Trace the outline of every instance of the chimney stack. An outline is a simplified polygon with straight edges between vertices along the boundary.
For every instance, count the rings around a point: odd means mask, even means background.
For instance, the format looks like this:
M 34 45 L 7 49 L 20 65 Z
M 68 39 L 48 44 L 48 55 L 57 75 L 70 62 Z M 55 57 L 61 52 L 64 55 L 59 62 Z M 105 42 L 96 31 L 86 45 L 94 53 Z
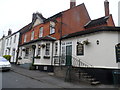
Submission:
M 104 3 L 105 12 L 105 16 L 109 16 L 109 4 L 108 0 L 105 0 Z
M 70 0 L 70 8 L 72 8 L 76 6 L 76 0 Z
M 12 30 L 10 29 L 9 28 L 8 35 L 11 35 L 12 34 Z

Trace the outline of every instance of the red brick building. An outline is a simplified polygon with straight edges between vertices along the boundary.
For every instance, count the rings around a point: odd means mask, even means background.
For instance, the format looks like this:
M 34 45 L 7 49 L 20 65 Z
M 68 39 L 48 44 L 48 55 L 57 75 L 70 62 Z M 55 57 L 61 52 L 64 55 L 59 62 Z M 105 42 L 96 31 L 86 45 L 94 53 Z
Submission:
M 98 27 L 107 26 L 114 26 L 114 22 L 110 13 L 109 15 L 109 2 L 107 1 L 104 2 L 105 6 L 105 16 L 94 20 L 91 20 L 84 3 L 81 4 L 77 6 L 75 6 L 76 4 L 75 0 L 71 0 L 70 5 L 70 9 L 64 11 L 56 14 L 55 15 L 48 18 L 47 19 L 43 17 L 43 15 L 39 13 L 38 12 L 33 14 L 32 22 L 21 29 L 20 44 L 19 50 L 20 48 L 19 56 L 21 56 L 23 62 L 19 61 L 23 64 L 28 63 L 32 63 L 37 66 L 42 66 L 42 65 L 44 66 L 39 68 L 44 68 L 45 66 L 45 70 L 47 70 L 46 67 L 50 67 L 53 66 L 54 62 L 53 56 L 60 56 L 60 52 L 61 52 L 60 48 L 61 43 L 60 39 L 65 36 L 72 33 L 83 31 Z M 41 60 L 32 59 L 37 56 L 38 56 L 39 53 L 40 59 Z M 45 46 L 45 48 L 40 49 L 40 46 L 44 44 Z M 48 57 L 46 61 L 43 59 L 46 59 L 42 57 Z M 39 52 L 39 50 L 41 52 L 41 56 Z M 35 46 L 35 48 L 31 47 L 34 46 Z M 44 54 L 47 53 L 48 55 Z M 28 57 L 30 58 L 25 58 Z

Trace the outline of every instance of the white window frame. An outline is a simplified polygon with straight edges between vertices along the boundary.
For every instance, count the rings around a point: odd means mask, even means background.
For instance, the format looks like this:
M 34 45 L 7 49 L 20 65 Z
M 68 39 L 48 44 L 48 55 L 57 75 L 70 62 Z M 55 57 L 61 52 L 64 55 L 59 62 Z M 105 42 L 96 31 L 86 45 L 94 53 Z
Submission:
M 10 46 L 12 42 L 12 36 L 10 39 Z
M 7 47 L 9 43 L 9 39 L 7 39 Z
M 31 34 L 31 40 L 35 39 L 34 38 L 34 31 L 32 31 Z
M 46 43 L 45 54 L 47 56 L 51 55 L 50 54 L 50 43 Z
M 14 37 L 14 44 L 16 41 L 16 34 Z
M 24 41 L 25 43 L 27 39 L 27 35 L 25 33 L 24 37 Z
M 51 21 L 50 22 L 50 34 L 56 33 L 55 32 L 55 23 Z
M 38 47 L 38 50 L 37 55 L 40 56 L 41 54 L 41 48 Z
M 42 37 L 43 35 L 43 29 L 45 28 L 41 27 L 40 28 L 39 33 L 39 37 Z

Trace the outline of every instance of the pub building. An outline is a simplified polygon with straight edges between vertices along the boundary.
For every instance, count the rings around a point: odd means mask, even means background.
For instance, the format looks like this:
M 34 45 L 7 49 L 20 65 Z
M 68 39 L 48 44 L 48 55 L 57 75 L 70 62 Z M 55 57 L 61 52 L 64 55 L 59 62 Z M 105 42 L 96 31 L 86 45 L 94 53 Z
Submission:
M 76 33 L 73 33 L 63 37 L 62 40 L 62 50 L 60 51 L 65 51 L 60 53 L 66 53 L 66 59 L 63 60 L 65 60 L 64 63 L 65 64 L 67 65 L 72 64 L 73 67 L 79 67 L 83 70 L 91 75 L 95 74 L 94 75 L 94 77 L 102 83 L 109 84 L 113 84 L 114 82 L 113 75 L 114 71 L 119 70 L 120 68 L 117 66 L 119 66 L 120 58 L 120 38 L 119 40 L 120 34 L 120 27 L 113 27 L 103 26 L 105 27 L 100 27 L 92 29 L 90 29 L 85 31 L 81 31 Z M 79 64 L 78 66 L 79 62 L 77 64 L 75 59 L 81 60 L 80 65 Z M 73 56 L 67 60 L 67 54 L 69 54 L 69 56 Z M 81 64 L 82 63 L 84 64 Z
M 37 12 L 33 14 L 33 18 L 31 23 L 22 28 L 21 37 L 20 35 L 19 53 L 18 57 L 21 57 L 19 58 L 17 63 L 26 67 L 27 65 L 28 67 L 31 65 L 36 67 L 34 68 L 43 71 L 54 72 L 54 75 L 65 78 L 65 80 L 78 79 L 76 80 L 81 79 L 81 74 L 87 74 L 87 76 L 83 75 L 83 77 L 91 77 L 86 79 L 88 79 L 92 80 L 92 84 L 99 83 L 103 83 L 110 84 L 114 83 L 113 74 L 114 71 L 119 69 L 118 65 L 120 60 L 119 55 L 120 32 L 120 28 L 115 26 L 113 19 L 111 14 L 109 14 L 109 4 L 108 0 L 104 0 L 105 10 L 105 16 L 92 20 L 91 19 L 83 2 L 81 5 L 76 6 L 76 0 L 70 0 L 70 9 L 63 11 L 52 16 L 48 18 L 44 18 L 42 14 Z M 74 74 L 79 73 L 79 77 Z

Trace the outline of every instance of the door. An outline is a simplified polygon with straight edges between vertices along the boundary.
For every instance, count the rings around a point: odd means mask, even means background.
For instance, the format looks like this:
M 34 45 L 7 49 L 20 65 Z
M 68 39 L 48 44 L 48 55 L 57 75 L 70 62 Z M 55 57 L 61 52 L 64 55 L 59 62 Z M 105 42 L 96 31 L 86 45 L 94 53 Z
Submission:
M 72 45 L 68 46 L 66 46 L 66 66 L 68 66 L 72 65 Z

